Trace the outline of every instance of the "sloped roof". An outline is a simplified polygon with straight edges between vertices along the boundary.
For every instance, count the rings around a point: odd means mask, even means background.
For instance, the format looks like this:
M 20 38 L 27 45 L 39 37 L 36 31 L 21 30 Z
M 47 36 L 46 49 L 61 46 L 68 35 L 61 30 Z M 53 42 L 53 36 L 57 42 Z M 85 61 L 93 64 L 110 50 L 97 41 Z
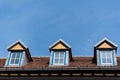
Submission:
M 73 61 L 70 62 L 68 66 L 53 66 L 55 67 L 49 66 L 49 59 L 51 58 L 47 57 L 32 57 L 33 61 L 30 62 L 23 66 L 21 67 L 23 68 L 31 68 L 29 69 L 33 68 L 31 69 L 45 68 L 120 68 L 120 57 L 117 57 L 117 64 L 119 65 L 115 66 L 97 66 L 97 64 L 95 63 L 93 63 L 93 57 L 73 57 Z M 0 68 L 7 68 L 4 66 L 5 64 L 6 59 L 5 58 L 1 58 L 3 59 L 0 59 Z M 8 67 L 11 68 L 16 68 L 14 67 Z M 16 67 L 19 68 L 20 68 L 20 67 Z
M 106 41 L 113 45 L 113 46 L 118 47 L 117 45 L 108 39 L 106 38 L 103 39 L 96 44 L 95 45 L 94 47 L 96 47 L 103 42 Z

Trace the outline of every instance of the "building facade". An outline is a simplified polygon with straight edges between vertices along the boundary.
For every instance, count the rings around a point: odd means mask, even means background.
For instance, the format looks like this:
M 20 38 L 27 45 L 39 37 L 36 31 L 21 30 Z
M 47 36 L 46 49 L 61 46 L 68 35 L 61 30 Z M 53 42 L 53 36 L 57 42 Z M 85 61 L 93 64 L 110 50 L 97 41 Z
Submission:
M 27 80 L 35 79 L 40 80 L 54 80 L 52 79 L 59 80 L 57 79 L 66 80 L 107 80 L 105 79 L 114 80 L 119 80 L 120 78 L 120 57 L 116 56 L 117 52 L 117 45 L 108 39 L 106 38 L 104 38 L 94 46 L 94 53 L 93 57 L 72 57 L 75 55 L 72 55 L 72 49 L 70 45 L 64 41 L 65 40 L 60 39 L 54 43 L 50 46 L 49 45 L 50 56 L 48 57 L 32 57 L 28 48 L 23 42 L 19 41 L 17 41 L 8 47 L 8 54 L 7 58 L 0 58 L 0 78 L 1 80 L 5 79 L 10 80 L 22 80 L 20 79 Z

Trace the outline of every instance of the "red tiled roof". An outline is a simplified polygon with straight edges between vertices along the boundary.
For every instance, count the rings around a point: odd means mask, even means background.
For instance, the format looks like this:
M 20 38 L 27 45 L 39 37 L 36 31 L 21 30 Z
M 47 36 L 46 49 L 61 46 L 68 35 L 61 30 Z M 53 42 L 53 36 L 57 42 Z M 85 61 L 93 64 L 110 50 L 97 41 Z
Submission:
M 6 60 L 7 59 L 3 58 L 1 59 L 0 60 L 0 68 L 3 67 L 4 67 Z
M 21 67 L 24 68 L 62 68 L 60 67 L 65 68 L 97 68 L 101 67 L 96 65 L 98 64 L 94 63 L 93 62 L 93 57 L 73 57 L 73 61 L 70 62 L 68 66 L 60 66 L 52 67 L 54 66 L 49 66 L 49 59 L 51 58 L 47 57 L 32 57 L 33 61 L 30 62 L 23 66 Z M 0 59 L 0 68 L 7 68 L 4 66 L 5 64 L 6 59 L 5 58 L 1 58 L 3 59 Z M 117 64 L 119 65 L 115 66 L 108 66 L 111 67 L 116 67 L 116 68 L 120 67 L 120 57 L 117 57 Z M 8 67 L 11 68 L 13 67 Z
M 33 61 L 28 63 L 29 64 L 27 64 L 22 67 L 27 68 L 34 68 L 47 67 L 49 66 L 49 57 L 33 57 Z

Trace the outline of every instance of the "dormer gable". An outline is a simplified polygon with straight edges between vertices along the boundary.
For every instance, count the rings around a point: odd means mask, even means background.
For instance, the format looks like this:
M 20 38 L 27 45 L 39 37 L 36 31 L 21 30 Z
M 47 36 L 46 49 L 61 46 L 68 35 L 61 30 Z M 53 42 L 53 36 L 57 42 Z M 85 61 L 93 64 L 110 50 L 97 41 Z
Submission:
M 21 41 L 19 40 L 17 41 L 8 47 L 8 51 L 13 50 L 26 50 L 27 48 L 27 46 Z
M 95 48 L 100 48 L 98 49 L 103 48 L 104 49 L 109 48 L 110 49 L 117 48 L 117 45 L 108 39 L 106 38 L 105 38 L 99 42 L 95 45 Z
M 64 40 L 60 39 L 54 43 L 50 46 L 49 47 L 50 50 L 54 50 L 59 49 L 57 50 L 62 49 L 71 49 L 71 46 L 67 44 Z
M 97 43 L 94 47 L 94 62 L 98 63 L 97 64 L 97 65 L 104 66 L 112 66 L 117 65 L 116 59 L 117 45 L 108 39 L 106 38 L 104 38 L 104 39 Z
M 51 46 L 49 46 L 49 49 L 51 54 L 51 58 L 50 58 L 50 65 L 56 65 L 56 66 L 60 66 L 61 65 L 61 66 L 68 65 L 69 64 L 69 61 L 74 60 L 72 58 L 71 46 L 67 44 L 66 42 L 63 40 L 62 39 L 57 40 L 56 42 L 51 45 Z M 56 59 L 58 57 L 58 59 Z M 62 57 L 64 57 L 62 58 Z M 61 58 L 61 59 L 60 58 Z M 61 61 L 60 61 L 61 60 Z
M 67 49 L 66 45 L 65 47 L 64 44 L 63 45 L 60 41 L 57 45 L 52 48 L 53 49 Z
M 12 67 L 16 66 L 14 67 L 18 66 L 22 66 L 31 61 L 32 61 L 32 60 L 28 47 L 21 41 L 19 40 L 17 41 L 8 47 L 8 57 L 6 62 L 6 66 L 14 66 Z

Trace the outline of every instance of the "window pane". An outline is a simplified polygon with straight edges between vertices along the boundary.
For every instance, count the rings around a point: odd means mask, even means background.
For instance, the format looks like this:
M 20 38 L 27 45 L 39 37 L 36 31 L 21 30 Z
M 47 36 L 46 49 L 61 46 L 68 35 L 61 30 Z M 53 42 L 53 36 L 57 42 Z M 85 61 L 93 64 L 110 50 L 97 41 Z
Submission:
M 17 53 L 16 56 L 16 58 L 20 58 L 20 53 Z
M 58 59 L 59 57 L 59 53 L 55 53 L 55 59 Z
M 59 52 L 55 52 L 57 56 L 58 54 L 59 56 Z
M 64 54 L 64 52 L 60 52 L 60 54 Z
M 61 59 L 60 58 L 59 63 L 63 64 L 61 63 L 64 63 L 64 61 L 65 60 Z
M 16 59 L 15 62 L 15 64 L 18 64 L 19 60 L 20 59 Z
M 102 58 L 102 63 L 106 63 L 106 58 Z
M 12 58 L 15 58 L 16 54 L 17 53 L 12 53 Z
M 55 59 L 54 63 L 57 64 L 58 64 L 58 59 Z
M 107 58 L 107 63 L 112 63 L 112 59 L 111 58 Z
M 106 54 L 105 53 L 101 53 L 102 58 L 106 58 Z
M 14 60 L 16 59 L 11 59 L 11 60 L 10 64 L 14 64 Z
M 111 53 L 107 53 L 107 57 L 110 58 L 111 58 L 112 54 Z
M 64 58 L 64 54 L 62 52 L 60 55 L 60 59 L 63 59 Z

